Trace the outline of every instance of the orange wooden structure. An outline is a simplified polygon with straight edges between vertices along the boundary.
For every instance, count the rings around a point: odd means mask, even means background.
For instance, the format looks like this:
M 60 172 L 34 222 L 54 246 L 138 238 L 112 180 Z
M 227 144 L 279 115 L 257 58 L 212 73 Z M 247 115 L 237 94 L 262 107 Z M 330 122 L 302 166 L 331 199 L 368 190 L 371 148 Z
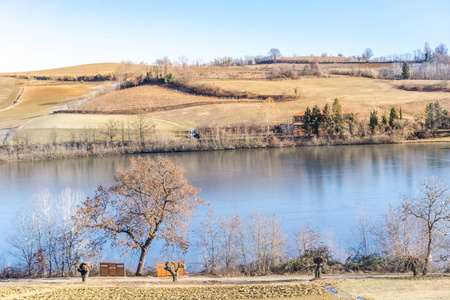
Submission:
M 160 263 L 158 264 L 157 265 L 157 276 L 160 277 L 168 276 L 172 276 L 169 271 L 165 270 L 165 263 Z M 179 275 L 185 275 L 185 268 L 181 268 L 178 274 Z M 178 263 L 179 264 L 183 262 L 175 262 L 175 267 L 178 267 Z
M 124 263 L 100 263 L 100 276 L 126 276 L 125 267 Z

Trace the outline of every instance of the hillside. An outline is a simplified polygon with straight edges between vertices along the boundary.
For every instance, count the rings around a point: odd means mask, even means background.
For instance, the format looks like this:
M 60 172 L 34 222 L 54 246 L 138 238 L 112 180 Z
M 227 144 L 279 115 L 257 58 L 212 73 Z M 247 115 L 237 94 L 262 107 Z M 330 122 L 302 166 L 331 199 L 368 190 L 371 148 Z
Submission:
M 94 64 L 89 64 L 73 66 L 51 69 L 32 71 L 22 72 L 4 73 L 0 73 L 0 76 L 15 76 L 13 75 L 25 76 L 29 75 L 36 76 L 47 76 L 51 77 L 66 76 L 91 76 L 99 74 L 103 75 L 110 74 L 115 72 L 119 64 L 117 63 L 98 63 Z

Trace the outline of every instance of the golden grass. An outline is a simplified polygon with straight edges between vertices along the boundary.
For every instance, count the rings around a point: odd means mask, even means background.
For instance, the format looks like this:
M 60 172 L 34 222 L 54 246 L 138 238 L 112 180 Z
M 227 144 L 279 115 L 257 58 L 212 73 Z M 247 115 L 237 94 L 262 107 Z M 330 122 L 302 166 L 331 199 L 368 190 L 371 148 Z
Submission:
M 57 83 L 53 85 L 26 86 L 22 95 L 17 104 L 0 112 L 0 128 L 6 128 L 21 125 L 31 118 L 47 114 L 51 112 L 58 107 L 66 103 L 77 100 L 77 99 L 94 91 L 99 85 L 99 83 L 72 83 Z
M 26 123 L 22 128 L 28 130 L 32 136 L 32 142 L 47 143 L 51 142 L 50 133 L 55 126 L 56 130 L 58 142 L 67 142 L 72 141 L 74 134 L 77 141 L 82 134 L 86 131 L 98 130 L 96 134 L 98 140 L 104 140 L 104 136 L 100 134 L 101 127 L 107 122 L 112 119 L 119 122 L 119 127 L 124 126 L 128 138 L 128 130 L 134 131 L 134 124 L 137 120 L 137 117 L 132 115 L 101 115 L 79 114 L 52 114 L 38 117 Z M 150 129 L 150 137 L 154 133 L 164 132 L 173 137 L 181 131 L 185 131 L 193 129 L 182 124 L 150 117 L 145 117 L 146 124 Z M 118 134 L 115 139 L 117 141 L 121 140 L 121 134 Z M 134 132 L 129 133 L 134 136 Z
M 272 81 L 227 80 L 221 81 L 205 81 L 216 85 L 224 89 L 233 89 L 262 95 L 267 94 L 282 95 L 280 94 L 294 95 L 294 88 L 298 88 L 301 98 L 297 101 L 278 104 L 285 119 L 290 114 L 304 109 L 308 106 L 311 107 L 316 104 L 322 107 L 327 103 L 331 103 L 335 98 L 339 99 L 343 107 L 349 109 L 360 112 L 363 117 L 367 117 L 371 108 L 376 107 L 381 112 L 385 110 L 389 110 L 392 106 L 402 107 L 404 114 L 412 116 L 423 110 L 424 104 L 433 101 L 440 100 L 441 104 L 446 108 L 450 108 L 450 94 L 443 92 L 426 92 L 406 91 L 398 89 L 397 86 L 403 83 L 402 81 L 391 81 L 363 78 L 340 77 L 338 78 L 306 78 L 298 80 Z
M 342 294 L 361 297 L 374 300 L 379 299 L 381 300 L 392 299 L 402 300 L 427 299 L 439 300 L 450 299 L 450 277 L 444 277 L 440 278 L 399 279 L 348 279 L 332 285 L 336 289 Z
M 82 110 L 108 113 L 109 112 L 135 112 L 139 110 L 148 111 L 164 109 L 170 109 L 177 106 L 200 105 L 212 104 L 227 101 L 227 100 L 211 97 L 197 96 L 157 86 L 141 86 L 139 87 L 131 88 L 109 93 L 95 98 L 84 104 L 73 108 Z
M 26 81 L 24 80 L 12 78 L 2 77 L 0 77 L 0 110 L 1 110 L 13 104 L 22 90 L 24 86 Z
M 119 64 L 117 63 L 97 63 L 95 64 L 89 64 L 74 66 L 60 68 L 32 71 L 12 73 L 4 73 L 0 75 L 16 75 L 25 76 L 29 75 L 36 76 L 49 76 L 53 77 L 62 76 L 91 76 L 99 74 L 104 75 L 110 74 L 114 73 L 117 68 Z

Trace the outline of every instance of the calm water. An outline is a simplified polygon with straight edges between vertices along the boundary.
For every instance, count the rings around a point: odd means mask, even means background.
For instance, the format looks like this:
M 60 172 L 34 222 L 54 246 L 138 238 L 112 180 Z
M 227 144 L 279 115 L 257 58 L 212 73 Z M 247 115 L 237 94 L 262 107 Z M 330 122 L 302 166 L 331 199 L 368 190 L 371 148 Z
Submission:
M 435 144 L 353 146 L 283 149 L 268 149 L 166 154 L 169 158 L 186 170 L 186 176 L 194 186 L 202 188 L 201 197 L 209 202 L 219 215 L 238 212 L 244 214 L 257 210 L 263 212 L 274 213 L 282 222 L 288 234 L 307 222 L 320 228 L 334 231 L 337 238 L 343 243 L 348 239 L 350 227 L 355 224 L 358 208 L 362 203 L 370 214 L 371 220 L 376 220 L 388 207 L 390 203 L 397 204 L 402 194 L 415 195 L 417 182 L 430 175 L 437 175 L 449 183 L 450 173 L 450 143 Z M 82 190 L 86 196 L 92 195 L 99 184 L 108 185 L 112 183 L 112 175 L 118 170 L 125 169 L 130 156 L 118 156 L 0 165 L 0 228 L 3 228 L 0 239 L 0 253 L 5 252 L 4 246 L 7 230 L 15 213 L 20 207 L 29 203 L 31 196 L 47 187 L 53 194 L 58 194 L 67 187 Z M 199 211 L 199 216 L 205 215 L 206 207 Z

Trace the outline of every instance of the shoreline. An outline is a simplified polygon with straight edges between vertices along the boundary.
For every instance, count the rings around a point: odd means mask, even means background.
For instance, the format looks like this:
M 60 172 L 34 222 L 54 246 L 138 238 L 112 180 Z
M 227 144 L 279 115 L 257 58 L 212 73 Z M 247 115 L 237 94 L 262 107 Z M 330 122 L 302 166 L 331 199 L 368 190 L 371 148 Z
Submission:
M 183 140 L 168 140 L 163 143 L 160 141 L 154 141 L 141 145 L 133 142 L 125 143 L 114 143 L 111 147 L 111 143 L 92 143 L 88 144 L 78 143 L 58 145 L 34 145 L 28 146 L 32 149 L 27 149 L 20 152 L 14 151 L 12 146 L 0 146 L 0 164 L 5 163 L 12 163 L 36 161 L 44 161 L 74 158 L 123 155 L 130 154 L 168 153 L 187 152 L 220 151 L 251 149 L 313 147 L 338 146 L 373 145 L 388 144 L 411 144 L 450 143 L 450 137 L 429 139 L 407 140 L 398 140 L 398 137 L 382 135 L 375 135 L 362 138 L 350 137 L 334 139 L 319 137 L 303 137 L 294 139 L 290 138 L 264 137 L 257 137 L 238 139 L 234 138 L 202 140 L 189 139 Z

